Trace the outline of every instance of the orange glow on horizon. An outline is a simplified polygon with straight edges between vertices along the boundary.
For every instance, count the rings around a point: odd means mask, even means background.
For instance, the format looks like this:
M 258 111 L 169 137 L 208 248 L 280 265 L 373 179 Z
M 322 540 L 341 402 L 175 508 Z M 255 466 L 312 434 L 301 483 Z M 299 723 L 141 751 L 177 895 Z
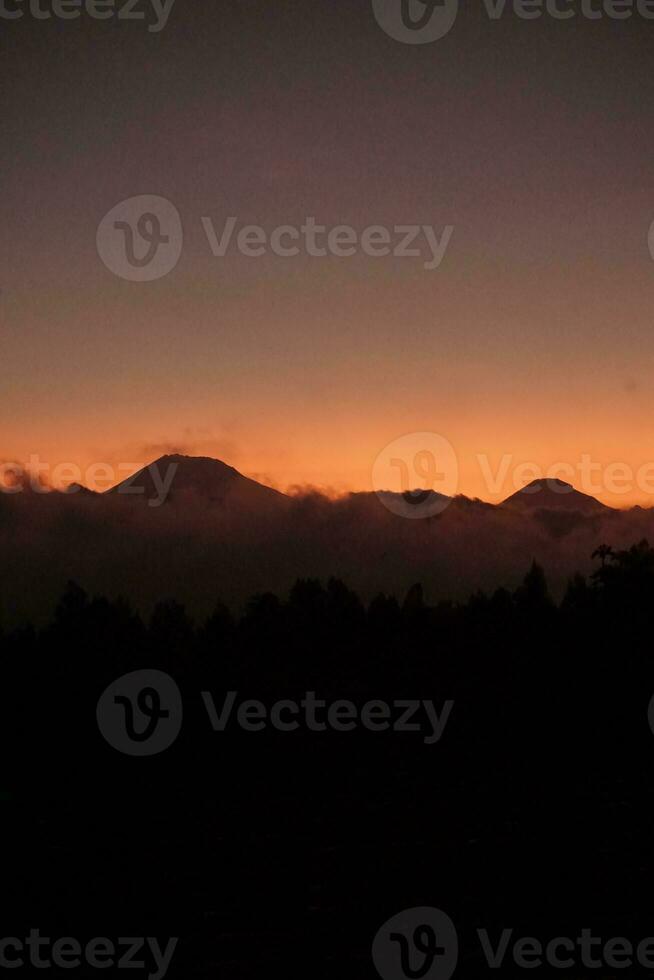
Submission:
M 377 455 L 392 441 L 409 432 L 430 431 L 444 434 L 453 447 L 459 464 L 456 492 L 496 504 L 536 478 L 557 477 L 612 507 L 654 506 L 654 456 L 644 454 L 634 434 L 631 441 L 623 441 L 618 431 L 606 428 L 603 441 L 567 431 L 561 440 L 547 439 L 536 424 L 505 424 L 512 436 L 505 445 L 497 438 L 475 437 L 473 419 L 460 418 L 453 424 L 435 425 L 433 417 L 420 417 L 415 413 L 398 428 L 397 422 L 362 420 L 356 429 L 342 436 L 344 422 L 331 428 L 323 418 L 320 423 L 307 417 L 294 423 L 269 420 L 251 429 L 238 424 L 216 436 L 211 430 L 171 429 L 178 437 L 164 438 L 154 426 L 143 426 L 152 438 L 137 440 L 125 425 L 122 447 L 95 426 L 75 445 L 53 436 L 32 442 L 28 433 L 9 442 L 2 451 L 3 461 L 18 461 L 32 471 L 40 468 L 42 480 L 59 489 L 75 481 L 102 492 L 165 454 L 216 457 L 251 478 L 285 492 L 312 487 L 333 498 L 352 491 L 373 491 L 372 470 Z M 414 481 L 415 488 L 424 486 L 418 474 Z M 94 448 L 80 449 L 80 443 L 92 444 Z M 440 490 L 437 479 L 431 489 Z M 382 489 L 401 489 L 390 485 Z M 506 427 L 498 422 L 496 430 Z

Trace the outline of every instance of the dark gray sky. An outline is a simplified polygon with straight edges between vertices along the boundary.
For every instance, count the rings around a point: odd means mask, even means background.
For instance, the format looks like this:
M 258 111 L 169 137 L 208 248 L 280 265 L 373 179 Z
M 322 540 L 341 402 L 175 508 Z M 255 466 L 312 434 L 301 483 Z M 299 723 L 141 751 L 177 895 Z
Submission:
M 429 430 L 444 434 L 458 451 L 463 491 L 488 496 L 479 482 L 478 453 L 549 463 L 590 453 L 606 463 L 621 459 L 635 466 L 652 457 L 654 263 L 648 249 L 648 230 L 654 218 L 653 19 L 520 19 L 508 8 L 499 20 L 490 19 L 482 2 L 463 4 L 451 32 L 433 44 L 406 45 L 383 33 L 369 0 L 176 1 L 164 30 L 153 34 L 151 4 L 138 0 L 145 21 L 40 19 L 0 20 L 1 236 L 0 354 L 3 366 L 0 456 L 89 463 L 102 460 L 141 463 L 161 447 L 211 454 L 279 484 L 315 482 L 343 489 L 368 487 L 372 462 L 381 449 L 404 432 Z M 223 258 L 213 256 L 201 219 L 210 217 L 218 235 L 229 216 L 272 232 L 279 225 L 301 226 L 310 215 L 327 228 L 414 225 L 454 229 L 439 268 L 425 270 L 429 252 L 418 257 L 242 255 L 234 245 Z M 97 255 L 98 223 L 119 202 L 141 195 L 164 197 L 176 207 L 183 226 L 183 249 L 175 268 L 155 282 L 133 282 L 114 274 Z

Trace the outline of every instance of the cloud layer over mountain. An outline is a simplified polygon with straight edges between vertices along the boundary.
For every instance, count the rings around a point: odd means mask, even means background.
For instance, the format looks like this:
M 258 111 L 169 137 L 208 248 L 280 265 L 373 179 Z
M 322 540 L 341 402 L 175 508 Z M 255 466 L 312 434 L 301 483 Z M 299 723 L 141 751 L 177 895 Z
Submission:
M 623 548 L 646 536 L 654 540 L 654 512 L 635 508 L 626 512 L 609 509 L 563 485 L 532 487 L 498 507 L 459 496 L 435 516 L 411 521 L 389 511 L 375 494 L 356 493 L 334 500 L 311 490 L 290 497 L 248 479 L 219 461 L 171 456 L 158 461 L 156 479 L 148 469 L 119 488 L 107 493 L 38 493 L 26 486 L 22 493 L 0 493 L 0 615 L 5 625 L 49 615 L 69 578 L 90 592 L 130 598 L 146 615 L 157 600 L 174 597 L 186 604 L 193 616 L 208 616 L 218 599 L 238 609 L 252 594 L 268 590 L 284 595 L 298 577 L 340 577 L 367 599 L 381 591 L 401 596 L 416 582 L 422 582 L 427 601 L 463 598 L 475 590 L 517 586 L 533 559 L 544 565 L 554 594 L 560 594 L 574 571 L 590 572 L 590 554 L 602 542 Z M 162 503 L 159 490 L 168 486 Z

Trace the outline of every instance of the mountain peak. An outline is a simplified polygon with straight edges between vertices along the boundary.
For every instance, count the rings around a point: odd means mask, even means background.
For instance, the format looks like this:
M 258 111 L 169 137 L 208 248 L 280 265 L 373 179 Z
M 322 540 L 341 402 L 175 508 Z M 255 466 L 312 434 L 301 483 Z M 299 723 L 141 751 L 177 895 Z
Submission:
M 145 497 L 147 501 L 170 500 L 193 497 L 211 504 L 224 504 L 228 499 L 232 502 L 249 503 L 279 502 L 288 500 L 285 495 L 245 476 L 228 464 L 210 457 L 167 454 L 149 464 L 133 476 L 107 491 L 111 494 L 137 495 L 136 499 Z
M 523 507 L 531 507 L 551 509 L 564 509 L 586 513 L 611 510 L 594 497 L 576 490 L 573 485 L 557 478 L 540 478 L 534 480 L 504 500 L 499 506 Z
M 218 459 L 204 456 L 193 456 L 177 453 L 166 454 L 153 461 L 147 465 L 146 469 L 151 467 L 175 464 L 179 466 L 194 466 L 207 465 L 216 469 L 223 469 L 238 474 L 238 471 L 233 467 Z
M 520 490 L 519 493 L 535 493 L 544 488 L 556 493 L 564 493 L 577 492 L 572 484 L 557 478 L 540 478 L 532 481 Z

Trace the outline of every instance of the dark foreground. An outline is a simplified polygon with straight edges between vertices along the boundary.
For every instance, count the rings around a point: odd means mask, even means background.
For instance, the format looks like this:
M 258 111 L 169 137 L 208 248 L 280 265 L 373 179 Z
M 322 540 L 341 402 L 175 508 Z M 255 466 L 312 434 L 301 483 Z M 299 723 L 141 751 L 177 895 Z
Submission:
M 627 553 L 603 555 L 593 580 L 573 582 L 560 608 L 551 603 L 541 571 L 534 567 L 518 592 L 475 597 L 463 606 L 424 607 L 417 588 L 402 603 L 380 597 L 366 610 L 342 583 L 299 582 L 288 601 L 258 596 L 237 624 L 220 606 L 209 623 L 196 628 L 175 603 L 161 603 L 146 626 L 123 604 L 91 599 L 71 585 L 47 630 L 1 636 L 2 697 L 3 937 L 75 937 L 81 945 L 96 937 L 157 937 L 162 949 L 170 937 L 180 937 L 165 976 L 173 978 L 300 976 L 310 978 L 375 977 L 370 944 L 385 921 L 400 911 L 424 905 L 444 910 L 457 927 L 459 948 L 456 976 L 524 975 L 511 950 L 520 937 L 577 939 L 585 927 L 602 940 L 593 956 L 613 937 L 626 937 L 634 946 L 654 933 L 654 914 L 649 897 L 654 861 L 654 737 L 648 723 L 648 704 L 654 692 L 654 552 L 643 544 Z M 156 668 L 173 677 L 184 701 L 182 730 L 167 750 L 145 757 L 129 756 L 110 745 L 99 730 L 95 709 L 104 690 L 122 674 Z M 409 720 L 421 730 L 395 731 L 402 702 L 429 701 L 444 724 L 439 738 L 422 709 Z M 514 929 L 502 968 L 490 970 L 476 930 L 485 928 L 495 948 L 504 929 Z M 214 732 L 202 692 L 210 692 L 218 714 L 229 691 L 238 693 L 226 729 Z M 611 961 L 589 967 L 576 946 L 566 975 L 615 976 Z M 306 709 L 307 691 L 328 705 L 346 700 L 335 726 L 325 721 L 326 709 Z M 280 699 L 301 706 L 280 708 L 278 720 L 300 724 L 292 731 L 273 726 L 269 712 Z M 421 973 L 422 955 L 413 950 L 409 976 L 447 977 L 444 968 Z M 92 977 L 122 973 L 87 966 L 60 975 Z M 239 725 L 237 707 L 250 698 L 262 703 L 266 726 L 256 705 Z M 137 734 L 147 728 L 147 714 L 134 717 Z M 535 974 L 561 972 L 544 961 Z M 633 973 L 654 975 L 653 967 L 634 966 Z M 156 975 L 147 965 L 131 976 Z

